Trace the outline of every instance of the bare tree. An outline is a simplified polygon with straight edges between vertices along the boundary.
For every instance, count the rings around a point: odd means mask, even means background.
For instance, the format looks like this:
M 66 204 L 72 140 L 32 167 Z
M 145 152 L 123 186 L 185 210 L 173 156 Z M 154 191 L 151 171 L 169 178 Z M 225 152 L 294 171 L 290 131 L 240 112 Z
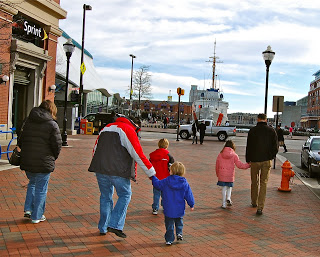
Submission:
M 142 65 L 138 70 L 134 72 L 133 79 L 133 89 L 132 96 L 138 99 L 139 105 L 139 110 L 140 108 L 141 99 L 148 99 L 152 98 L 151 89 L 151 75 L 149 71 L 150 66 L 148 66 Z

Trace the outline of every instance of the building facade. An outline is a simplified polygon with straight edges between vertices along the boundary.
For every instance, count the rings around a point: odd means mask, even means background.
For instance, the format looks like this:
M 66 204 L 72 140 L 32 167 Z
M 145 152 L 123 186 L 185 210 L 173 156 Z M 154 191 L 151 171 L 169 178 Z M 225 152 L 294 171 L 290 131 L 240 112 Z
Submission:
M 310 82 L 310 86 L 308 94 L 308 100 L 307 115 L 302 117 L 301 118 L 300 122 L 302 127 L 307 128 L 315 128 L 319 129 L 320 125 L 320 74 L 320 70 L 315 73 L 312 75 L 316 77 L 315 78 L 314 80 Z
M 9 81 L 0 84 L 0 124 L 5 126 L 7 129 L 11 127 L 21 127 L 23 121 L 28 115 L 32 108 L 39 105 L 42 101 L 47 99 L 54 100 L 54 93 L 49 90 L 51 86 L 55 84 L 55 73 L 57 41 L 63 32 L 59 29 L 59 19 L 66 19 L 66 11 L 60 7 L 60 0 L 38 0 L 28 1 L 24 1 L 1 1 L 0 6 L 0 75 L 1 79 L 5 75 L 9 77 Z

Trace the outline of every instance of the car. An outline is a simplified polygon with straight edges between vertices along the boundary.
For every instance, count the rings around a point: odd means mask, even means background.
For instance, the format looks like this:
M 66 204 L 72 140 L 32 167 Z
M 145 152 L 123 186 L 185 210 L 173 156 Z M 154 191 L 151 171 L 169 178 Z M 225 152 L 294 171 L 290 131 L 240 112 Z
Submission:
M 303 168 L 307 167 L 310 177 L 314 177 L 315 175 L 320 173 L 320 136 L 310 136 L 306 141 L 302 147 L 301 154 L 301 167 Z
M 93 122 L 93 134 L 99 134 L 99 133 L 106 125 L 115 121 L 115 113 L 109 113 L 100 112 L 96 113 L 92 113 L 88 114 L 83 118 L 88 120 L 88 122 Z

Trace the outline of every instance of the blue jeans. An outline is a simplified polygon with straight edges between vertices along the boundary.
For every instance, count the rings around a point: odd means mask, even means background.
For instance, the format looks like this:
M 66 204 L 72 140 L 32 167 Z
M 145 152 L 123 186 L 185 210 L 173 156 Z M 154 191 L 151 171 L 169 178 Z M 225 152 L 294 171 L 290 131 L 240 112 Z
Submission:
M 27 172 L 26 170 L 26 175 L 29 180 L 28 186 L 27 189 L 26 198 L 24 207 L 24 211 L 30 211 L 31 213 L 31 219 L 34 220 L 39 220 L 42 216 L 43 215 L 45 210 L 46 198 L 48 189 L 48 185 L 50 176 L 51 173 L 35 173 Z
M 132 193 L 131 190 L 131 184 L 130 179 L 117 176 L 111 176 L 104 174 L 96 173 L 96 175 L 101 195 L 100 196 L 100 218 L 98 226 L 100 232 L 105 233 L 107 232 L 107 226 L 115 229 L 122 230 L 124 226 L 126 217 L 127 209 L 130 202 Z M 115 187 L 118 199 L 114 207 L 113 204 L 113 199 L 112 199 Z
M 180 234 L 182 235 L 183 223 L 183 217 L 177 218 L 170 218 L 165 216 L 165 225 L 166 229 L 165 238 L 166 242 L 172 242 L 175 240 L 174 231 L 174 225 L 176 228 L 176 233 L 177 235 Z
M 159 209 L 159 204 L 161 193 L 162 192 L 154 187 L 153 188 L 153 200 L 152 209 L 160 210 Z M 162 205 L 162 199 L 161 201 L 161 207 Z

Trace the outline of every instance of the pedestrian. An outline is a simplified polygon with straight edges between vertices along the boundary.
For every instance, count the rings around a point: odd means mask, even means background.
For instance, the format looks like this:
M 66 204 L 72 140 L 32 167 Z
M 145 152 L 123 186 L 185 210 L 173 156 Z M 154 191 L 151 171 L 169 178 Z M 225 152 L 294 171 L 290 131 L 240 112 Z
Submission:
M 257 120 L 257 125 L 249 130 L 247 139 L 246 154 L 246 162 L 251 164 L 251 201 L 252 207 L 257 207 L 256 215 L 261 215 L 264 207 L 266 195 L 267 185 L 268 180 L 271 167 L 271 162 L 275 157 L 278 151 L 278 142 L 277 135 L 274 129 L 267 125 L 267 119 L 266 114 L 259 114 Z
M 167 127 L 168 120 L 167 117 L 164 117 L 163 121 L 164 127 L 165 130 Z
M 196 143 L 197 145 L 198 140 L 198 136 L 200 136 L 199 129 L 199 124 L 197 119 L 193 122 L 192 126 L 193 140 L 192 144 L 194 144 L 195 141 Z
M 150 157 L 150 161 L 155 169 L 157 178 L 161 180 L 169 176 L 170 174 L 170 166 L 174 163 L 174 159 L 167 149 L 169 145 L 169 141 L 167 139 L 163 138 L 159 140 L 158 145 L 159 148 L 154 151 L 149 155 Z M 154 187 L 153 188 L 153 197 L 152 212 L 154 215 L 158 215 L 160 197 L 162 192 Z
M 289 135 L 292 139 L 293 133 L 293 128 L 291 126 L 289 129 Z
M 222 187 L 222 208 L 224 209 L 228 206 L 232 206 L 233 203 L 231 199 L 231 195 L 234 179 L 235 181 L 235 165 L 240 169 L 248 169 L 251 165 L 248 163 L 242 163 L 239 158 L 235 151 L 236 148 L 234 142 L 231 140 L 227 140 L 223 148 L 219 154 L 216 161 L 216 174 L 218 178 L 217 185 Z
M 21 158 L 20 169 L 25 171 L 26 175 L 29 180 L 24 207 L 24 217 L 30 218 L 32 223 L 36 224 L 46 220 L 44 213 L 45 211 L 46 199 L 48 189 L 48 185 L 51 173 L 55 168 L 55 161 L 58 157 L 62 146 L 62 141 L 59 127 L 56 121 L 57 107 L 51 100 L 46 100 L 41 103 L 39 107 L 33 107 L 22 128 L 18 142 L 18 145 L 21 149 Z
M 176 232 L 177 240 L 183 240 L 183 217 L 185 213 L 185 200 L 192 210 L 194 210 L 194 198 L 190 187 L 185 177 L 185 166 L 180 162 L 175 162 L 170 168 L 170 176 L 162 180 L 160 180 L 155 176 L 152 177 L 152 182 L 154 187 L 161 191 L 163 199 L 163 204 L 165 219 L 165 223 L 166 231 L 165 235 L 166 245 L 171 245 L 175 238 L 174 231 L 174 226 Z
M 278 146 L 280 147 L 281 145 L 284 149 L 284 153 L 288 152 L 287 151 L 286 144 L 285 146 L 284 139 L 283 131 L 280 126 L 279 124 L 277 127 Z
M 200 143 L 202 146 L 204 138 L 205 134 L 206 127 L 204 119 L 203 122 L 202 120 L 199 126 L 200 136 Z
M 88 170 L 91 172 L 95 172 L 101 195 L 100 198 L 100 218 L 98 226 L 101 235 L 106 235 L 107 232 L 115 233 L 118 237 L 127 238 L 123 230 L 125 223 L 127 208 L 130 202 L 132 193 L 130 179 L 136 181 L 136 164 L 137 162 L 148 177 L 155 176 L 155 170 L 150 162 L 144 154 L 138 138 L 138 134 L 140 129 L 131 119 L 124 117 L 118 117 L 115 122 L 109 124 L 102 129 L 95 143 L 92 161 Z M 113 205 L 113 199 L 114 189 L 115 187 L 118 199 L 115 205 Z

